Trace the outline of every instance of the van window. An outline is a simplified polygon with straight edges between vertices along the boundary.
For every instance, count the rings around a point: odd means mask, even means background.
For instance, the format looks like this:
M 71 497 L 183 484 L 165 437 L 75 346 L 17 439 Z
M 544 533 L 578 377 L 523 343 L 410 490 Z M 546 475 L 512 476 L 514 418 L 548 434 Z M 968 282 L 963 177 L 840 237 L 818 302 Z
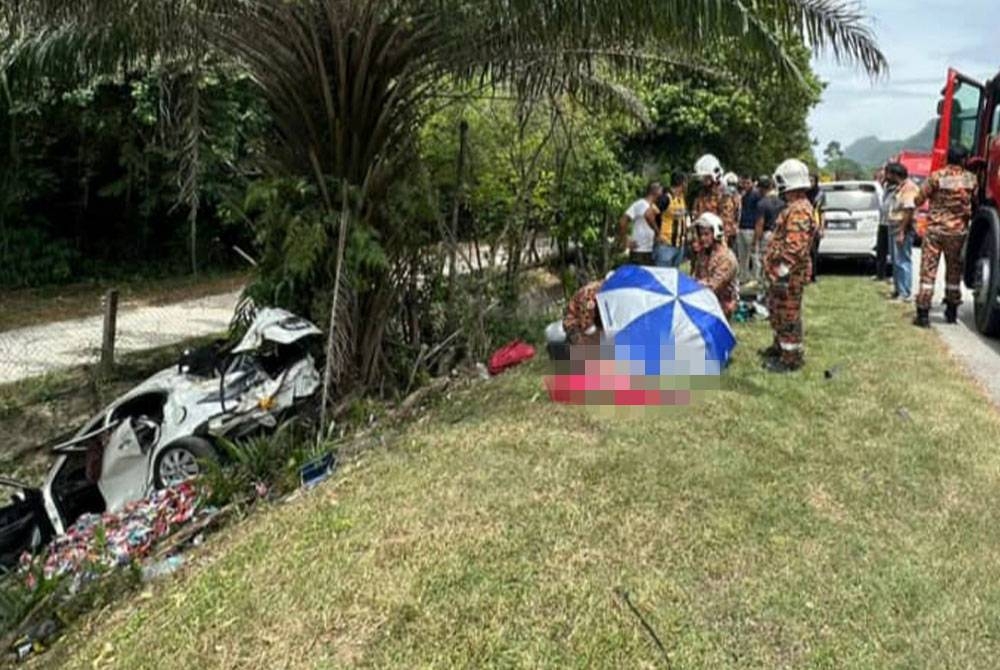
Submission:
M 874 188 L 859 188 L 848 189 L 836 188 L 823 189 L 822 202 L 822 209 L 829 210 L 868 211 L 881 209 L 877 193 Z

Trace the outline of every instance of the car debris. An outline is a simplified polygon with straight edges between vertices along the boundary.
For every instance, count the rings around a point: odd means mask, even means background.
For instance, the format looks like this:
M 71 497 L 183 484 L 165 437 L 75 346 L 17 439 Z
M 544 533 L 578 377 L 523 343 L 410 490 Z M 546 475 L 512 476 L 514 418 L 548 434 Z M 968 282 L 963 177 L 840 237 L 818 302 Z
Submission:
M 220 459 L 219 439 L 236 440 L 273 429 L 312 399 L 321 385 L 321 376 L 309 348 L 323 334 L 314 324 L 285 310 L 272 308 L 259 310 L 249 329 L 235 346 L 214 345 L 184 354 L 176 365 L 154 375 L 104 408 L 65 442 L 52 448 L 57 457 L 41 489 L 0 477 L 0 494 L 11 501 L 0 509 L 0 566 L 11 567 L 25 551 L 34 553 L 54 537 L 64 536 L 78 519 L 87 514 L 114 513 L 156 491 L 175 487 L 202 474 L 204 460 Z

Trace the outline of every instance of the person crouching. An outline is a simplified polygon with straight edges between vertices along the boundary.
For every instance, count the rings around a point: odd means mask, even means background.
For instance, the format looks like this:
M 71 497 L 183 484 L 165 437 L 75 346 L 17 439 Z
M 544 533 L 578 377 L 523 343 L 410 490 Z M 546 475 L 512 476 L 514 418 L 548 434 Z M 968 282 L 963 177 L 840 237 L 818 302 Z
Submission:
M 738 270 L 738 262 L 734 252 L 724 243 L 725 235 L 724 223 L 718 215 L 707 211 L 700 215 L 693 225 L 697 243 L 691 246 L 697 251 L 692 263 L 693 278 L 714 292 L 727 319 L 731 318 L 737 307 L 739 291 L 737 278 Z

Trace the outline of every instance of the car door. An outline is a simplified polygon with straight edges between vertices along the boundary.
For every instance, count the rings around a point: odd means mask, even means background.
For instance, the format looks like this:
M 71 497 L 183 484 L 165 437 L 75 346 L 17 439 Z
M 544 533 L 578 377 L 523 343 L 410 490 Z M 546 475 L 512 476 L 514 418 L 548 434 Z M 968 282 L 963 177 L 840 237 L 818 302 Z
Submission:
M 126 504 L 144 497 L 148 487 L 149 463 L 152 449 L 144 449 L 137 436 L 133 423 L 134 419 L 130 417 L 122 420 L 114 430 L 104 451 L 101 474 L 98 486 L 110 512 L 118 511 Z
M 33 551 L 51 537 L 51 526 L 45 514 L 41 492 L 15 481 L 0 478 L 0 500 L 5 501 L 0 504 L 0 567 L 9 568 L 16 565 L 21 555 L 26 551 Z

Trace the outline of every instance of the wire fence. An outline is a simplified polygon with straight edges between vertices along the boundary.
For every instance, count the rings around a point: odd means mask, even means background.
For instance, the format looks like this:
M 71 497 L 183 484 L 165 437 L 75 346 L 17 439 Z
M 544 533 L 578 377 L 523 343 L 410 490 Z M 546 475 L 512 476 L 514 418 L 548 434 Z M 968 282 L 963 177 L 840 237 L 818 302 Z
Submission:
M 106 314 L 96 313 L 87 317 L 37 325 L 0 332 L 0 384 L 7 384 L 77 366 L 99 364 L 106 341 Z M 118 305 L 113 322 L 114 343 L 113 350 L 116 354 L 152 349 L 177 343 L 187 339 L 221 333 L 227 330 L 239 297 L 239 291 L 163 305 L 122 303 Z M 105 311 L 106 296 L 104 300 L 95 298 L 94 312 Z

